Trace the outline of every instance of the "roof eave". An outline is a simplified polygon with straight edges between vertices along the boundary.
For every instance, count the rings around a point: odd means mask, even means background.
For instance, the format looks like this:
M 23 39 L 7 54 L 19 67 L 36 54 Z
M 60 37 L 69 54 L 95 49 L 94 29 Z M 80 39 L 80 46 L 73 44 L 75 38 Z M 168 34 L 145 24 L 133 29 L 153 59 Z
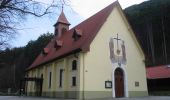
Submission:
M 27 72 L 31 70 L 46 64 L 52 62 L 56 60 L 61 59 L 67 56 L 69 56 L 76 53 L 83 51 L 84 52 L 82 49 L 78 48 L 79 49 L 73 50 L 67 53 L 62 55 L 55 58 L 42 63 L 38 65 L 28 67 L 25 71 Z

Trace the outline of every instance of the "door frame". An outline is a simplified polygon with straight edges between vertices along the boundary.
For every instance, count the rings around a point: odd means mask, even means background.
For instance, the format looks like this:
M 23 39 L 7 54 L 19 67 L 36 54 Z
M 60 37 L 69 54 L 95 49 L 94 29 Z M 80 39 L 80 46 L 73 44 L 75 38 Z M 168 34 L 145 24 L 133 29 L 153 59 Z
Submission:
M 125 91 L 124 86 L 124 74 L 122 69 L 121 68 L 117 68 L 114 73 L 115 75 L 115 79 L 114 77 L 115 83 L 115 96 L 116 98 L 120 98 L 125 97 L 125 94 L 124 89 Z M 120 78 L 122 81 L 119 80 Z M 117 79 L 118 79 L 118 80 L 117 80 Z
M 116 97 L 115 90 L 115 71 L 118 67 L 119 68 L 123 71 L 124 83 L 124 97 L 129 97 L 128 90 L 128 86 L 127 77 L 127 73 L 125 69 L 126 66 L 122 64 L 120 67 L 118 64 L 114 64 L 113 66 L 112 73 L 112 97 L 115 98 Z

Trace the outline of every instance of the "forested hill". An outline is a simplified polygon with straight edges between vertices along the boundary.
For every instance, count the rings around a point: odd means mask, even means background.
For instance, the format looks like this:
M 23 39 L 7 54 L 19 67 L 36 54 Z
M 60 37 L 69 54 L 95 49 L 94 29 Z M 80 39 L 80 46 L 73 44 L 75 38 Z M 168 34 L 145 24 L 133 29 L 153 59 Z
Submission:
M 170 0 L 149 0 L 138 5 L 134 5 L 125 9 L 124 11 L 130 23 L 140 42 L 145 53 L 146 59 L 146 66 L 150 66 L 166 64 L 170 64 Z
M 1 96 L 1 92 L 7 91 L 7 88 L 17 89 L 19 88 L 20 80 L 24 77 L 25 71 L 25 70 L 35 59 L 41 52 L 43 49 L 47 44 L 54 36 L 52 33 L 49 33 L 41 35 L 38 39 L 33 41 L 31 40 L 26 46 L 17 48 L 7 49 L 3 51 L 0 51 L 0 94 Z

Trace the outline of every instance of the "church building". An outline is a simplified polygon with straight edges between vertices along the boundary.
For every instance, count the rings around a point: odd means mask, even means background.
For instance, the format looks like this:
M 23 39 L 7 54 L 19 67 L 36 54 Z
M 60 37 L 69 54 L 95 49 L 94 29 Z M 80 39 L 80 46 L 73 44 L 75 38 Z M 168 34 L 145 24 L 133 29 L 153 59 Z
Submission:
M 133 31 L 126 18 L 118 1 L 114 2 L 105 8 L 89 18 L 79 24 L 71 29 L 68 28 L 70 24 L 65 15 L 63 11 L 61 13 L 57 21 L 54 26 L 54 31 L 55 35 L 48 44 L 42 51 L 32 64 L 26 71 L 25 79 L 26 81 L 25 86 L 25 90 L 29 96 L 41 96 L 61 98 L 91 99 L 104 98 L 131 97 L 142 96 L 146 96 L 148 95 L 146 79 L 145 61 L 145 57 L 143 52 Z

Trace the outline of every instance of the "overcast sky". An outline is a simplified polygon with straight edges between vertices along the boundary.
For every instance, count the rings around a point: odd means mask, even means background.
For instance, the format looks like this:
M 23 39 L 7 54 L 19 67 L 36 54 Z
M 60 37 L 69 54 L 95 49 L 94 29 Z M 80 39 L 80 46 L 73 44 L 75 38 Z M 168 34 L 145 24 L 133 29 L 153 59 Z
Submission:
M 54 16 L 45 16 L 41 18 L 36 18 L 29 16 L 26 21 L 22 24 L 21 25 L 22 30 L 18 31 L 20 32 L 12 42 L 10 43 L 12 47 L 17 47 L 24 46 L 31 40 L 36 40 L 40 35 L 44 33 L 51 32 L 53 33 L 54 29 L 53 28 L 54 23 L 56 22 L 58 17 L 60 13 L 60 11 L 58 11 L 58 13 L 52 15 Z M 108 5 L 112 3 L 117 0 L 70 0 L 70 4 L 72 8 L 66 7 L 64 9 L 65 14 L 67 18 L 71 24 L 71 28 L 72 27 L 76 25 L 82 21 L 86 19 L 102 9 Z M 132 5 L 141 3 L 142 2 L 147 0 L 118 0 L 123 9 L 127 7 Z M 43 2 L 47 3 L 51 0 L 37 0 Z

